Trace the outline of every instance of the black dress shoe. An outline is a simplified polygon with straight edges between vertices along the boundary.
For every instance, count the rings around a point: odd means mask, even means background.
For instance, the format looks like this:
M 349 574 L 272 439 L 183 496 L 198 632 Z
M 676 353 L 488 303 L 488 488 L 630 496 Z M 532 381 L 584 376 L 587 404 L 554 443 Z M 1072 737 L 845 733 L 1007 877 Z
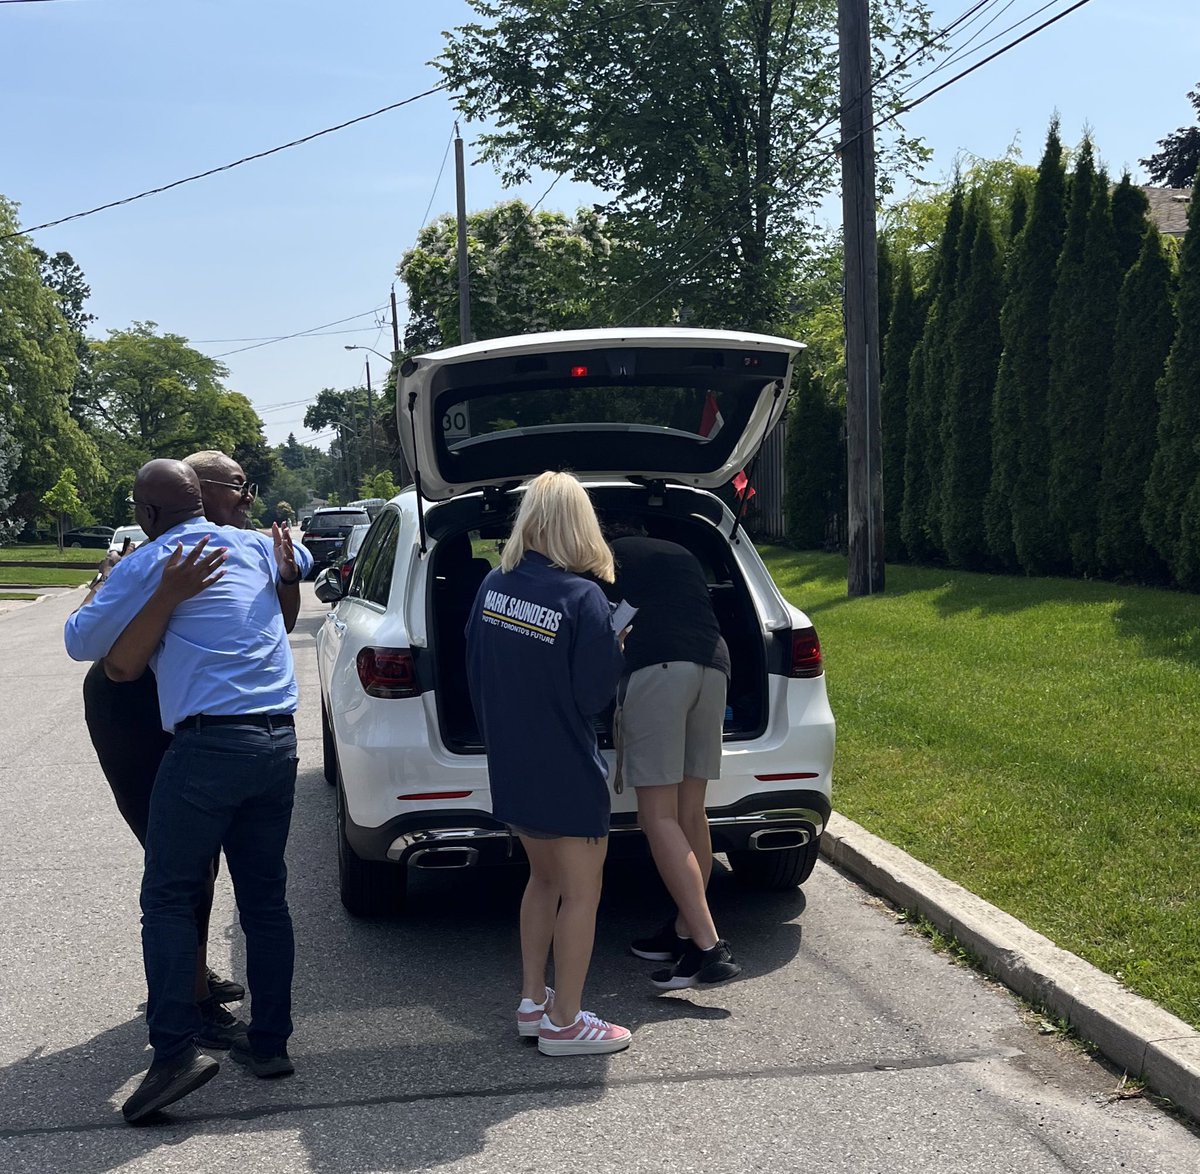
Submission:
M 137 1089 L 125 1102 L 122 1109 L 125 1120 L 132 1124 L 141 1121 L 199 1088 L 214 1076 L 220 1068 L 218 1062 L 190 1043 L 182 1052 L 168 1060 L 153 1063 Z
M 240 1001 L 244 999 L 246 991 L 243 985 L 222 977 L 209 968 L 207 974 L 207 983 L 210 997 L 216 1002 L 223 1004 Z

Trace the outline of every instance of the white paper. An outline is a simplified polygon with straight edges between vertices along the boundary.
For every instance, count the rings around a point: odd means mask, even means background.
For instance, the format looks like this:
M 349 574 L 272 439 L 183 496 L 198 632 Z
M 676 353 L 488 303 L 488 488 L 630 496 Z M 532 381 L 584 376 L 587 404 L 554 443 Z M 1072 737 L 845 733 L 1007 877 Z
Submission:
M 623 599 L 613 610 L 613 620 L 614 628 L 618 633 L 630 625 L 638 610 Z

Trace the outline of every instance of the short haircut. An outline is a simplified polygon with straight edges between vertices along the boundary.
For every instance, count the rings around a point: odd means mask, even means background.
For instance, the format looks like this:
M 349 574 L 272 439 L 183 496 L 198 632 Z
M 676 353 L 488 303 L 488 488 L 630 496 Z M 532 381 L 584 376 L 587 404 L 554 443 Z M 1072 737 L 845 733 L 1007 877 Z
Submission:
M 223 472 L 227 464 L 232 463 L 236 464 L 232 457 L 218 450 L 200 450 L 185 457 L 184 462 L 193 468 L 200 475 Z
M 612 583 L 615 577 L 612 552 L 604 540 L 592 503 L 585 489 L 573 475 L 563 472 L 547 471 L 534 478 L 526 488 L 510 537 L 505 545 L 500 566 L 506 573 L 514 569 L 529 549 L 540 553 L 561 569 L 580 574 L 591 574 L 602 581 Z

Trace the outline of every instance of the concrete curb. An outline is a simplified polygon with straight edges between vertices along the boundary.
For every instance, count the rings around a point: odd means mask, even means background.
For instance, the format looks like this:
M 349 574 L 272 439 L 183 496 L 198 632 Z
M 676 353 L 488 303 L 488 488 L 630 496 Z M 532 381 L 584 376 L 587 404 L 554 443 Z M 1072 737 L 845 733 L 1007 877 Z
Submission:
M 821 838 L 821 853 L 833 864 L 896 905 L 921 915 L 980 959 L 984 968 L 1016 993 L 1064 1018 L 1084 1039 L 1094 1044 L 1105 1057 L 1200 1122 L 1200 1032 L 1150 1001 L 1127 990 L 1118 981 L 1082 959 L 1056 946 L 1052 941 L 853 822 L 835 813 Z

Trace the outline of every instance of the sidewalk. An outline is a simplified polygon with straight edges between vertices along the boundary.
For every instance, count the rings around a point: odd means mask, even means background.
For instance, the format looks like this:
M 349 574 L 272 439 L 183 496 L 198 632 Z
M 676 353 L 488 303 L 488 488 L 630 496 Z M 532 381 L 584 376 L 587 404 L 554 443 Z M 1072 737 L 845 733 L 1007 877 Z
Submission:
M 821 853 L 834 865 L 900 908 L 918 913 L 981 960 L 984 969 L 1021 996 L 1065 1019 L 1080 1037 L 1095 1045 L 1108 1060 L 1174 1103 L 1196 1121 L 1200 1121 L 1200 1032 L 1150 1001 L 1127 990 L 1118 981 L 888 843 L 835 812 L 822 837 Z

